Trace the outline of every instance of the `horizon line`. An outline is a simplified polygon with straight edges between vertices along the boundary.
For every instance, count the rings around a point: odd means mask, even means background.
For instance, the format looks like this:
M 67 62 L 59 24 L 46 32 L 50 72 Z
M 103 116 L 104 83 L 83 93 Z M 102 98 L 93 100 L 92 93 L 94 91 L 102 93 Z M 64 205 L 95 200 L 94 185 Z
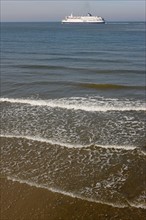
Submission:
M 30 21 L 32 20 L 28 21 L 27 20 L 25 21 L 0 21 L 0 23 L 14 23 L 18 22 L 19 23 L 28 22 L 29 24 L 29 22 L 34 23 L 38 22 L 37 23 L 47 22 L 51 23 L 52 22 L 61 22 L 61 20 L 47 21 L 49 20 L 39 21 L 40 20 L 36 21 Z M 106 22 L 146 22 L 146 20 L 106 20 Z

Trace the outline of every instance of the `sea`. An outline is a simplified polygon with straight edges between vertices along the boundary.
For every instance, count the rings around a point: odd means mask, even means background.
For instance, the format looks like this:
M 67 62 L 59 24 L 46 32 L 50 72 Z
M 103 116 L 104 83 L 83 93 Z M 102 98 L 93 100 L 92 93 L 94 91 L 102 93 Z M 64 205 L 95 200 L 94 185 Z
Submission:
M 1 177 L 38 187 L 73 197 L 101 204 L 106 204 L 117 208 L 134 207 L 138 210 L 146 208 L 145 200 L 146 178 L 145 172 L 146 166 L 146 147 L 145 124 L 146 113 L 145 96 L 146 76 L 145 53 L 146 49 L 145 34 L 146 27 L 144 22 L 109 22 L 100 25 L 62 24 L 58 22 L 1 22 L 1 96 L 0 100 L 1 106 Z

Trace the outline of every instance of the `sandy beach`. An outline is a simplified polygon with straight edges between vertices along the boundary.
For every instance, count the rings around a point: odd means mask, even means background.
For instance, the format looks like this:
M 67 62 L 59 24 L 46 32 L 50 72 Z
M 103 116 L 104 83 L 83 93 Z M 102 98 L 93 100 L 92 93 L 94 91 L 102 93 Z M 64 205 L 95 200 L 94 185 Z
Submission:
M 43 189 L 30 186 L 26 184 L 15 182 L 1 178 L 1 219 L 4 220 L 56 220 L 60 219 L 64 220 L 73 219 L 84 219 L 88 220 L 88 219 L 92 220 L 96 219 L 101 220 L 109 219 L 134 220 L 140 220 L 144 219 L 145 214 L 146 214 L 144 209 L 130 208 L 123 208 L 119 209 L 111 206 L 85 201 L 80 199 L 74 198 L 57 193 L 50 192 L 46 189 Z

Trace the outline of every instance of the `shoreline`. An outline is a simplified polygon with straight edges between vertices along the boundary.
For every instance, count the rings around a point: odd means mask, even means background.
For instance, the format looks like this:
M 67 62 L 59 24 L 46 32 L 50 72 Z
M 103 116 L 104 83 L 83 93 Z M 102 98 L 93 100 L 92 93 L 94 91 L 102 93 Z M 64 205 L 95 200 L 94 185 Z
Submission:
M 35 220 L 53 220 L 58 219 L 67 220 L 71 219 L 94 220 L 94 219 L 103 220 L 107 219 L 135 220 L 139 219 L 140 220 L 144 219 L 146 212 L 146 210 L 139 208 L 140 209 L 130 207 L 126 208 L 120 208 L 114 207 L 107 205 L 87 201 L 76 198 L 73 198 L 56 192 L 52 192 L 46 189 L 38 188 L 34 186 L 30 186 L 25 183 L 13 182 L 15 181 L 4 179 L 6 178 L 1 178 L 1 219 L 6 220 L 21 220 L 19 219 L 28 220 L 28 219 Z

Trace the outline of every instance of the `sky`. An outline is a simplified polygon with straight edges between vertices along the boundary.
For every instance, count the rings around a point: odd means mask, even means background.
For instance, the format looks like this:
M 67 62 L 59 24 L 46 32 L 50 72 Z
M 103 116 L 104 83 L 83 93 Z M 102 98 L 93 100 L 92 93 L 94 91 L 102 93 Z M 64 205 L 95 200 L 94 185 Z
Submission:
M 0 10 L 1 14 L 0 18 L 2 22 L 13 21 L 23 22 L 24 21 L 60 21 L 66 16 L 72 13 L 75 15 L 86 15 L 89 11 L 93 15 L 99 16 L 103 17 L 106 21 L 145 21 L 146 17 L 146 13 L 145 8 L 146 4 L 146 0 L 73 0 L 75 1 L 69 0 L 64 1 L 60 0 L 52 0 L 54 1 L 46 0 L 0 0 Z

